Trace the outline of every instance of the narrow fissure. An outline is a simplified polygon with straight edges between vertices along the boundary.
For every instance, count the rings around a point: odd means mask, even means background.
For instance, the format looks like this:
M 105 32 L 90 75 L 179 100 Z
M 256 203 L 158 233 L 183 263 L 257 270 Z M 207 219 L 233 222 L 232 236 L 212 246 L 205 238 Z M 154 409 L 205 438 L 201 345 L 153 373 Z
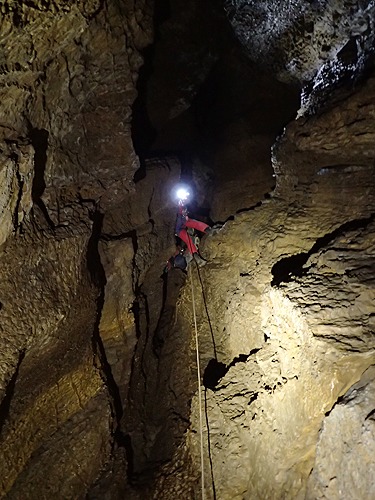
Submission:
M 92 340 L 94 355 L 99 360 L 98 368 L 101 372 L 111 398 L 114 413 L 115 423 L 113 431 L 115 440 L 119 446 L 125 446 L 126 442 L 120 428 L 120 424 L 123 413 L 123 403 L 121 399 L 120 392 L 113 375 L 111 366 L 108 360 L 100 333 L 99 327 L 105 299 L 105 287 L 107 282 L 104 268 L 102 264 L 99 252 L 98 245 L 100 239 L 104 215 L 98 211 L 91 213 L 92 227 L 92 233 L 87 246 L 87 265 L 92 281 L 98 289 L 98 296 L 96 302 L 96 320 L 94 326 Z
M 230 369 L 238 363 L 246 363 L 250 356 L 255 354 L 261 349 L 257 348 L 252 350 L 251 350 L 249 354 L 240 354 L 237 356 L 227 365 L 221 362 L 216 359 L 211 359 L 208 363 L 204 371 L 203 379 L 203 383 L 204 387 L 215 391 L 219 382 L 226 374 Z
M 14 213 L 14 218 L 13 225 L 15 229 L 16 231 L 19 225 L 19 208 L 21 203 L 24 184 L 24 182 L 19 172 L 18 166 L 17 164 L 16 176 L 18 184 L 18 195 Z
M 15 388 L 21 364 L 25 356 L 25 350 L 22 350 L 19 354 L 18 361 L 14 372 L 11 378 L 6 387 L 5 394 L 1 402 L 0 407 L 0 434 L 6 421 L 8 417 Z
M 34 204 L 39 208 L 50 228 L 54 229 L 55 225 L 49 215 L 47 208 L 42 200 L 42 196 L 46 188 L 45 177 L 45 172 L 47 159 L 48 141 L 49 134 L 47 130 L 43 129 L 31 128 L 29 134 L 31 142 L 35 152 L 34 155 L 34 177 L 32 187 L 32 199 Z

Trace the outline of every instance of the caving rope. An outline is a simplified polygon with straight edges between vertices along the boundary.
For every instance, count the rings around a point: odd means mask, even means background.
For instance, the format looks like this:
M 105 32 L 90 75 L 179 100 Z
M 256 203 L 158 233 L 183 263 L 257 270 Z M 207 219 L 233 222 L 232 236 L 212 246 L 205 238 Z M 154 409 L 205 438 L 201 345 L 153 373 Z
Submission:
M 199 345 L 198 338 L 198 333 L 195 302 L 193 279 L 192 267 L 190 272 L 190 276 L 192 299 L 192 303 L 195 333 L 196 350 L 197 370 L 198 391 L 199 405 L 199 414 L 200 436 L 200 443 L 201 465 L 201 482 L 202 500 L 206 499 L 205 498 L 204 473 L 204 462 L 203 439 L 203 432 L 202 397 L 200 375 Z

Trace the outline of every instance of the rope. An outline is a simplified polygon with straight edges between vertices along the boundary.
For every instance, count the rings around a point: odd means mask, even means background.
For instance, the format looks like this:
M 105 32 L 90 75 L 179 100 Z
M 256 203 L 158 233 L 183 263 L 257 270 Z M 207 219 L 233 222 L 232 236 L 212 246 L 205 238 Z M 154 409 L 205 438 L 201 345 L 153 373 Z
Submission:
M 201 287 L 203 301 L 205 308 L 207 318 L 211 334 L 211 338 L 214 352 L 215 360 L 218 361 L 216 346 L 214 334 L 212 325 L 211 320 L 208 309 L 206 297 L 199 267 L 198 265 L 197 267 L 198 275 Z
M 213 500 L 216 500 L 216 490 L 214 478 L 212 457 L 211 450 L 210 430 L 208 414 L 207 407 L 207 390 L 205 385 L 204 397 L 205 405 L 205 412 L 207 433 L 208 453 L 209 462 L 210 466 L 211 478 L 212 484 Z M 211 337 L 213 345 L 214 353 L 216 362 L 218 362 L 216 347 L 213 329 L 211 321 L 208 310 L 206 298 L 200 270 L 198 265 L 196 266 L 201 287 L 202 295 L 207 317 L 211 333 Z M 204 385 L 204 378 L 203 383 Z
M 193 280 L 192 269 L 190 272 L 190 277 L 192 297 L 192 302 L 194 322 L 195 332 L 196 349 L 197 369 L 198 388 L 199 406 L 200 439 L 201 463 L 201 482 L 202 500 L 206 499 L 205 498 L 204 479 L 204 463 L 203 440 L 203 425 L 202 398 L 200 376 L 199 346 L 198 339 L 198 332 L 197 323 L 195 302 Z

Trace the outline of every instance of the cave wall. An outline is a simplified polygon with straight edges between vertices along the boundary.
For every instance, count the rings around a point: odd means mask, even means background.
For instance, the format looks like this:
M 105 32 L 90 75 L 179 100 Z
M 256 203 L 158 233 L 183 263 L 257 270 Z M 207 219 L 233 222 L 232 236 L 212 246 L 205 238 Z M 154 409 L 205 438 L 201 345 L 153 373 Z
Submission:
M 68 497 L 72 491 L 85 492 L 85 484 L 93 480 L 109 453 L 110 413 L 110 402 L 103 382 L 99 361 L 94 361 L 92 338 L 95 326 L 97 291 L 91 283 L 86 265 L 87 244 L 91 234 L 85 226 L 73 231 L 63 230 L 59 236 L 50 234 L 38 238 L 35 234 L 9 242 L 3 247 L 2 264 L 2 317 L 1 328 L 3 377 L 11 373 L 1 405 L 1 497 L 7 492 L 8 498 L 35 498 L 36 492 L 57 491 Z M 101 458 L 99 465 L 92 463 L 91 454 L 98 454 Z M 79 462 L 81 474 L 76 473 Z M 49 278 L 46 284 L 46 271 Z
M 119 414 L 118 395 L 111 390 L 113 376 L 100 335 L 99 319 L 104 300 L 105 275 L 98 248 L 105 211 L 124 200 L 130 192 L 135 193 L 133 177 L 140 165 L 133 149 L 131 134 L 131 106 L 135 98 L 138 69 L 142 62 L 140 51 L 152 39 L 151 4 L 129 2 L 95 1 L 81 2 L 51 1 L 13 2 L 1 2 L 1 101 L 2 115 L 0 128 L 2 189 L 0 206 L 1 248 L 1 358 L 0 369 L 1 409 L 0 496 L 10 498 L 49 498 L 52 494 L 64 498 L 84 496 L 109 460 L 114 443 Z M 125 306 L 132 302 L 132 279 L 126 275 L 129 284 L 121 285 L 128 296 Z M 124 255 L 132 261 L 135 252 L 133 248 Z M 133 346 L 130 338 L 124 342 Z
M 206 237 L 202 252 L 211 262 L 200 271 L 208 310 L 207 316 L 202 295 L 198 317 L 202 360 L 208 371 L 215 352 L 208 320 L 213 327 L 216 350 L 216 385 L 206 388 L 208 427 L 204 425 L 206 486 L 209 498 L 213 497 L 213 487 L 218 498 L 369 498 L 373 496 L 374 461 L 370 456 L 374 433 L 373 419 L 374 311 L 374 194 L 373 97 L 375 82 L 372 77 L 348 98 L 317 116 L 293 121 L 273 149 L 273 161 L 277 178 L 277 186 L 271 198 L 255 208 L 235 216 L 218 234 Z M 192 432 L 188 439 L 197 469 L 199 464 L 197 399 L 193 404 Z M 200 287 L 196 272 L 194 278 L 198 291 Z M 226 366 L 226 370 L 219 372 L 220 363 Z M 186 307 L 185 313 L 189 319 L 191 313 Z M 183 299 L 189 300 L 189 289 Z M 213 486 L 210 474 L 212 462 Z

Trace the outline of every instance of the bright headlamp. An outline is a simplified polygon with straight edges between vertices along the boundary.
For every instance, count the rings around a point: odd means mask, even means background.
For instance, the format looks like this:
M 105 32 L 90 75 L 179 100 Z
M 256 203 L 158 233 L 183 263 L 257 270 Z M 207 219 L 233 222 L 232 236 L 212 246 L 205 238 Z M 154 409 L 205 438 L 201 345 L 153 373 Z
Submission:
M 185 202 L 189 199 L 191 195 L 191 191 L 189 187 L 190 186 L 180 184 L 175 187 L 174 192 L 174 197 L 177 201 L 181 202 Z
M 176 193 L 177 198 L 182 201 L 186 201 L 190 195 L 189 191 L 185 188 L 179 188 Z

